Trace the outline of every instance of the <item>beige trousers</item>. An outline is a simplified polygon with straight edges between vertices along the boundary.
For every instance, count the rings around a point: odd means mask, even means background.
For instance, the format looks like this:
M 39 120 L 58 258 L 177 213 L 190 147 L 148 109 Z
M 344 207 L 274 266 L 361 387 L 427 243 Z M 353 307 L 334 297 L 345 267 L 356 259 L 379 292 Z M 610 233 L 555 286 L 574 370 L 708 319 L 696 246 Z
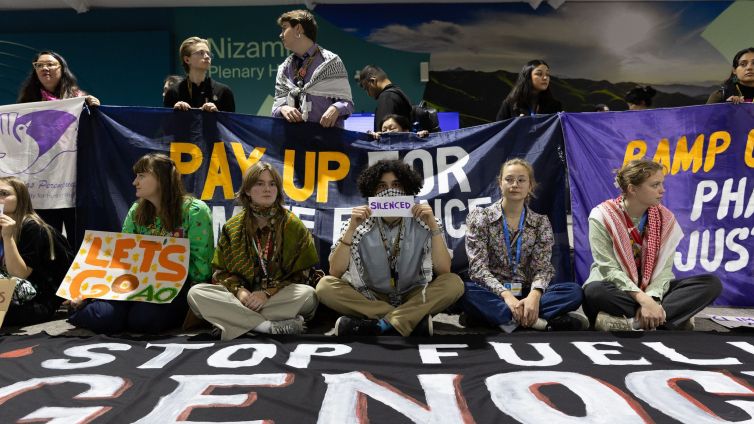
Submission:
M 441 312 L 456 302 L 464 294 L 464 286 L 460 277 L 452 273 L 447 273 L 439 276 L 428 285 L 425 291 L 423 287 L 418 287 L 403 295 L 404 303 L 397 307 L 393 307 L 388 301 L 388 296 L 375 292 L 378 300 L 370 300 L 353 288 L 348 282 L 332 276 L 323 277 L 316 286 L 316 294 L 322 303 L 341 314 L 353 317 L 373 319 L 386 319 L 402 336 L 409 336 L 416 326 L 425 316 Z
M 318 304 L 314 289 L 308 285 L 300 284 L 291 284 L 281 289 L 271 297 L 267 301 L 259 312 L 254 311 L 242 305 L 240 301 L 224 287 L 220 285 L 202 283 L 191 287 L 188 293 L 188 303 L 195 315 L 208 321 L 220 329 L 222 333 L 221 340 L 231 340 L 246 333 L 265 321 L 276 321 L 294 318 L 298 315 L 302 315 L 306 319 L 312 318 Z

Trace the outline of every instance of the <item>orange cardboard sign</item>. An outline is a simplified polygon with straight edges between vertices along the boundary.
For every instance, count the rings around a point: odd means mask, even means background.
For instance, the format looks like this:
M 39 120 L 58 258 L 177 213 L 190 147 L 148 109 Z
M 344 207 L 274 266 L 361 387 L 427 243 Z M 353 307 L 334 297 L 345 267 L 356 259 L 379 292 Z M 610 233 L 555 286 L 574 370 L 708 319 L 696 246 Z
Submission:
M 188 274 L 189 252 L 189 240 L 184 238 L 153 236 L 95 231 L 87 231 L 77 255 L 57 292 L 58 296 L 68 299 L 87 298 L 139 301 L 155 303 L 170 303 L 180 291 Z

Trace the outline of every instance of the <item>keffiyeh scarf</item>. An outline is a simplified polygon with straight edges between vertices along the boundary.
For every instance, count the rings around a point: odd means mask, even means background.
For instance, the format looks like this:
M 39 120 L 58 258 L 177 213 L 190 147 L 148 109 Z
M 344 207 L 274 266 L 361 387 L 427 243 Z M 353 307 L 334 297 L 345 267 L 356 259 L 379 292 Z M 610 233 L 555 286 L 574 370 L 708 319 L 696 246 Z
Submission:
M 348 82 L 348 73 L 343 63 L 337 55 L 327 50 L 319 48 L 325 61 L 315 69 L 310 80 L 299 89 L 285 74 L 284 70 L 289 68 L 294 56 L 289 56 L 283 63 L 277 71 L 275 101 L 273 105 L 273 110 L 284 105 L 294 107 L 298 97 L 304 122 L 308 120 L 310 106 L 306 99 L 308 95 L 353 101 L 350 86 Z

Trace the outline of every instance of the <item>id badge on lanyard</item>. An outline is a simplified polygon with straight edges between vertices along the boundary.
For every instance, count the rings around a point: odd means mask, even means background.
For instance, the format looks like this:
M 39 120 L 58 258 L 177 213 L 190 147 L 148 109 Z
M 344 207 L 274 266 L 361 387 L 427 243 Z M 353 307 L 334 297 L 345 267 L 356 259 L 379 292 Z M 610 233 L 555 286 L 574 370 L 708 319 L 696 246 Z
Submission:
M 521 282 L 504 282 L 503 285 L 507 290 L 511 291 L 511 292 L 514 296 L 519 297 L 522 295 L 523 285 Z
M 518 231 L 518 237 L 516 241 L 515 257 L 513 253 L 513 247 L 511 241 L 511 236 L 504 216 L 503 219 L 503 230 L 506 247 L 506 251 L 508 254 L 509 262 L 512 266 L 512 281 L 503 282 L 503 286 L 515 296 L 520 297 L 523 291 L 523 282 L 518 278 L 516 273 L 520 264 L 524 225 L 526 212 L 525 208 L 521 214 Z

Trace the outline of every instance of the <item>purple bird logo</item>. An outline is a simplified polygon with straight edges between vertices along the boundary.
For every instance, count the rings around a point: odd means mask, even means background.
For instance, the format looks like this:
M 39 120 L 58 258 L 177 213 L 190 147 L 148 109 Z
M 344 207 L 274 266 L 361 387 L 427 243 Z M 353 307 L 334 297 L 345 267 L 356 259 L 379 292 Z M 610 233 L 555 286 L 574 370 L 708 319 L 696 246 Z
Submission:
M 65 111 L 53 110 L 44 110 L 21 114 L 16 112 L 0 113 L 0 172 L 11 175 L 20 174 L 36 174 L 47 168 L 55 158 L 65 154 L 73 154 L 76 150 L 75 135 L 77 117 Z

